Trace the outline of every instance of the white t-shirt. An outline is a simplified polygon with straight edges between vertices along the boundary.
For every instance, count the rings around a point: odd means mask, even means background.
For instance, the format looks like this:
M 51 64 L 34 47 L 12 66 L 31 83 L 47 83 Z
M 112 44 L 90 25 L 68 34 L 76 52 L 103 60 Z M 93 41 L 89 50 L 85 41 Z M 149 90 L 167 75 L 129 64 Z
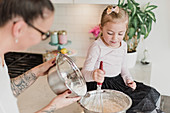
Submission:
M 85 63 L 84 64 L 82 71 L 82 73 L 84 76 L 87 82 L 94 81 L 92 77 L 92 75 L 94 70 L 99 68 L 100 61 L 103 61 L 103 68 L 105 72 L 105 77 L 114 77 L 120 74 L 120 72 L 125 84 L 127 79 L 133 80 L 129 71 L 127 67 L 126 59 L 127 55 L 127 44 L 123 41 L 121 42 L 121 46 L 118 48 L 111 48 L 105 45 L 103 41 L 99 38 L 97 40 L 93 42 L 88 51 Z
M 0 56 L 0 113 L 19 113 L 19 112 L 17 104 L 17 100 L 15 96 L 13 94 L 12 89 L 11 91 L 10 78 L 8 72 L 8 70 L 6 65 L 5 62 L 3 67 L 2 65 L 2 61 Z

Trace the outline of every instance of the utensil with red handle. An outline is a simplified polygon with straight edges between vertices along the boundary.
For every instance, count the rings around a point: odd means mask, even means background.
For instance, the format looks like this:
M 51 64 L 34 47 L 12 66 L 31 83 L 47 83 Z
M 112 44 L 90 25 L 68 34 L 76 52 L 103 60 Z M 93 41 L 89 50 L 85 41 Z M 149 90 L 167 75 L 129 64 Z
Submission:
M 99 83 L 98 81 L 97 86 L 97 93 L 100 93 L 99 96 L 100 94 L 100 105 L 102 112 L 103 113 L 103 102 L 102 95 L 101 91 L 102 83 Z M 100 68 L 103 72 L 103 61 L 101 61 L 100 63 L 99 70 Z M 98 95 L 99 94 L 97 94 L 97 95 Z
M 102 85 L 103 84 L 98 82 L 97 85 L 97 90 L 99 88 L 101 90 Z M 100 68 L 103 72 L 103 61 L 101 61 L 100 63 L 99 70 Z
M 102 83 L 99 83 L 98 81 L 97 86 L 97 92 L 101 92 Z M 100 64 L 99 69 L 103 70 L 103 61 L 101 61 Z M 84 97 L 90 97 L 90 93 L 89 95 L 88 91 Z

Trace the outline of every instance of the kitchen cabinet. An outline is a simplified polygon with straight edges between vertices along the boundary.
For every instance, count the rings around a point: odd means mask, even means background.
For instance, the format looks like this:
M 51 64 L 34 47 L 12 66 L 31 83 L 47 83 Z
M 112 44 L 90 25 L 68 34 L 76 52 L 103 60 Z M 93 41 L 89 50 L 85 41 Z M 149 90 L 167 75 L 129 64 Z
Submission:
M 64 4 L 118 4 L 118 0 L 50 0 L 53 2 L 51 3 Z M 144 1 L 136 0 L 138 1 L 142 4 L 146 4 L 148 2 Z M 152 1 L 154 0 L 150 0 L 148 1 Z
M 118 0 L 74 0 L 74 3 L 77 4 L 118 4 Z
M 51 0 L 52 3 L 63 4 L 73 4 L 73 1 L 75 0 Z
M 118 0 L 50 0 L 53 2 L 51 3 L 64 4 L 117 4 L 118 2 Z

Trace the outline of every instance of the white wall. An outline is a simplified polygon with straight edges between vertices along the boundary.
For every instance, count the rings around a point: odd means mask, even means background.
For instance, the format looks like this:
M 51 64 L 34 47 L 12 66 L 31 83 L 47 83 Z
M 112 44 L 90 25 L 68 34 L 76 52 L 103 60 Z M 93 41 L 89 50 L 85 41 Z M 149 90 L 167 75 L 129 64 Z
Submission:
M 170 34 L 169 36 L 170 30 L 169 28 L 170 24 L 170 1 L 168 0 L 136 0 L 144 4 L 150 1 L 151 1 L 151 5 L 152 4 L 158 5 L 158 8 L 154 11 L 157 19 L 157 22 L 153 24 L 152 30 L 149 36 L 145 41 L 145 45 L 148 49 L 149 51 L 152 64 L 151 79 L 151 86 L 155 87 L 159 91 L 164 95 L 169 95 L 170 97 L 170 88 L 168 87 L 170 79 Z M 106 5 L 55 5 L 56 10 L 55 17 L 55 21 L 53 27 L 52 25 L 52 30 L 59 30 L 64 29 L 68 31 L 68 39 L 72 41 L 72 45 L 70 47 L 77 50 L 78 52 L 78 56 L 86 56 L 87 49 L 89 45 L 91 42 L 89 39 L 92 35 L 88 33 L 89 30 L 99 23 L 101 14 Z
M 170 96 L 170 87 L 169 89 L 170 83 L 170 42 L 170 0 L 135 0 L 141 3 L 143 5 L 147 3 L 148 2 L 152 2 L 150 3 L 158 6 L 158 8 L 154 10 L 156 16 L 157 22 L 155 23 L 153 23 L 152 31 L 151 32 L 146 40 L 144 40 L 145 46 L 148 50 L 150 54 L 150 59 L 152 63 L 151 78 L 151 82 L 150 80 L 151 86 L 152 86 L 158 90 L 162 95 L 166 95 Z
M 170 86 L 170 63 L 170 27 L 170 1 L 168 0 L 142 0 L 144 1 L 136 0 L 138 1 L 143 4 L 144 4 L 150 1 L 151 3 L 158 6 L 158 8 L 154 10 L 156 16 L 157 22 L 153 24 L 152 30 L 150 34 L 146 40 L 144 41 L 145 45 L 145 46 L 149 51 L 150 58 L 152 63 L 151 78 L 151 86 L 155 87 L 162 95 L 166 95 L 170 96 L 170 88 L 167 86 Z
M 170 34 L 169 36 L 170 30 L 169 28 L 170 24 L 170 5 L 169 7 L 170 1 L 168 0 L 162 0 L 164 1 L 158 0 L 154 0 L 155 4 L 158 5 L 158 9 L 156 11 L 156 16 L 157 20 L 156 24 L 153 25 L 153 28 L 151 33 L 147 41 L 146 41 L 150 51 L 152 60 L 152 70 L 151 81 L 151 85 L 157 88 L 161 93 L 162 94 L 170 96 L 170 88 L 167 86 L 170 86 L 170 64 Z
M 72 43 L 69 47 L 78 51 L 78 56 L 86 56 L 87 50 L 88 47 L 92 40 L 89 39 L 89 37 L 92 37 L 92 34 L 88 33 L 90 30 L 91 29 L 98 24 L 99 24 L 100 18 L 102 11 L 106 6 L 107 5 L 76 5 L 72 4 L 66 5 L 61 5 L 55 4 L 55 19 L 54 23 L 52 27 L 52 30 L 61 30 L 63 29 L 67 31 L 68 33 L 68 39 L 72 41 Z

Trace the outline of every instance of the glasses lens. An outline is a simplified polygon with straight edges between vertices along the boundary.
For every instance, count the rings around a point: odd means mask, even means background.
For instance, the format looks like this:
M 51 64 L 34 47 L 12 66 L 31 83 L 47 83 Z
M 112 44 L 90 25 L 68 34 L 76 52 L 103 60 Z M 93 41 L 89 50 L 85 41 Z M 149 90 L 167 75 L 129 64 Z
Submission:
M 50 36 L 50 32 L 48 32 L 42 35 L 42 40 L 45 40 L 49 38 Z

